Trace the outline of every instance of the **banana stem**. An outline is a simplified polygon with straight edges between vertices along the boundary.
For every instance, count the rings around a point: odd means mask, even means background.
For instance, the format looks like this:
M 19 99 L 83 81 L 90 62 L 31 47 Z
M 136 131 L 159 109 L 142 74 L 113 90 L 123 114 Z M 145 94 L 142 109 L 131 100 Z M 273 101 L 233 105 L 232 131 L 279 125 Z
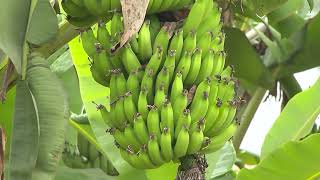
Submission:
M 241 117 L 240 122 L 241 123 L 234 136 L 233 140 L 233 144 L 236 151 L 238 152 L 242 141 L 254 116 L 264 96 L 266 92 L 266 89 L 259 87 L 254 93 Z
M 176 180 L 201 180 L 205 179 L 205 170 L 207 167 L 207 165 L 205 157 L 203 154 L 194 154 L 196 155 L 192 155 L 186 156 L 180 159 L 181 165 L 180 165 L 177 173 Z
M 282 89 L 285 93 L 289 99 L 290 99 L 298 93 L 302 91 L 302 90 L 298 82 L 293 75 L 289 75 L 289 76 L 284 77 L 279 80 L 281 84 Z

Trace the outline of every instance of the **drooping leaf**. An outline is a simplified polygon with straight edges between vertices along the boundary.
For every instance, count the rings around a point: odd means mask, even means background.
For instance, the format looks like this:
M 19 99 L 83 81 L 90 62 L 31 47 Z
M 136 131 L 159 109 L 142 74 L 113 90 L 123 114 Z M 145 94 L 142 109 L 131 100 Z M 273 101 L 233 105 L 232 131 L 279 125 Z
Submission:
M 296 32 L 300 31 L 304 26 L 306 22 L 304 19 L 296 14 L 294 14 L 272 25 L 281 33 L 281 35 L 284 37 L 289 37 Z
M 310 131 L 317 117 L 320 112 L 320 78 L 314 86 L 305 91 L 298 94 L 291 99 L 286 106 L 268 133 L 264 141 L 261 152 L 261 159 L 265 158 L 271 153 L 285 143 L 291 141 L 297 141 L 306 136 Z
M 165 179 L 175 179 L 178 169 L 179 164 L 171 162 L 171 163 L 164 164 L 164 165 L 156 169 L 148 170 L 147 169 L 146 174 L 149 180 L 162 180 L 164 177 L 165 174 Z
M 209 180 L 234 180 L 236 177 L 236 173 L 232 171 L 229 171 L 229 172 L 220 176 L 216 177 L 212 179 Z
M 27 41 L 33 44 L 40 45 L 46 42 L 47 42 L 56 36 L 58 32 L 58 20 L 56 14 L 49 1 L 47 0 L 37 0 L 37 4 L 36 5 L 33 13 L 30 20 L 29 25 L 27 36 Z
M 284 4 L 280 6 L 274 11 L 269 14 L 268 15 L 268 20 L 272 23 L 276 23 L 287 18 L 292 15 L 296 14 L 297 11 L 301 9 L 304 5 L 305 0 L 289 0 Z
M 236 153 L 233 146 L 231 142 L 227 142 L 219 151 L 206 155 L 207 161 L 209 165 L 209 166 L 206 171 L 206 177 L 210 179 L 220 176 L 227 173 L 228 172 L 232 169 L 232 167 L 236 160 Z
M 38 121 L 37 108 L 34 103 L 33 98 L 28 85 L 27 81 L 18 80 L 17 87 L 14 115 L 11 145 L 11 148 L 8 166 L 9 175 L 8 179 L 21 180 L 31 180 L 32 176 L 32 171 L 36 164 L 37 157 L 38 153 L 39 141 L 39 136 Z
M 297 52 L 288 63 L 284 64 L 279 76 L 286 76 L 294 73 L 303 71 L 312 68 L 319 66 L 320 66 L 320 62 L 317 57 L 320 57 L 320 52 L 318 48 L 316 47 L 320 47 L 320 41 L 318 40 L 320 29 L 320 14 L 317 15 L 317 16 L 312 19 L 308 22 L 307 27 L 304 33 L 305 35 L 305 39 L 302 45 L 302 49 Z
M 255 165 L 259 163 L 260 161 L 260 157 L 257 155 L 247 151 L 239 151 L 241 152 L 237 153 L 237 157 L 243 164 L 250 165 Z
M 293 142 L 291 141 L 286 143 L 271 153 L 262 160 L 260 164 L 251 170 L 247 169 L 242 169 L 238 175 L 236 180 L 270 180 L 270 179 L 274 180 L 295 179 L 295 180 L 314 179 L 319 178 L 319 176 L 315 176 L 320 172 L 320 163 L 319 165 L 320 158 L 319 154 L 320 144 L 320 134 L 314 134 L 299 142 Z
M 225 28 L 226 35 L 226 39 L 225 46 L 227 54 L 226 62 L 230 65 L 234 65 L 235 69 L 235 73 L 236 77 L 246 80 L 252 84 L 261 86 L 266 88 L 270 88 L 273 83 L 272 77 L 271 79 L 271 74 L 268 70 L 264 65 L 260 57 L 255 51 L 246 37 L 240 30 L 233 28 Z

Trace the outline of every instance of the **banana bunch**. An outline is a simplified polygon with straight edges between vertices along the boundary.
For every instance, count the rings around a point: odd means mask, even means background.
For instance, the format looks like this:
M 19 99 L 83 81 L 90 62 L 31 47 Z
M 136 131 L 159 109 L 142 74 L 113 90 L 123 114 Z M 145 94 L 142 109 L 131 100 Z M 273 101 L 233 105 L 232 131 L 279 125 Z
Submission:
M 114 12 L 121 12 L 121 5 L 120 0 L 62 0 L 61 4 L 64 10 L 67 14 L 67 20 L 72 24 L 78 27 L 87 27 L 93 24 L 98 20 L 102 19 L 103 20 L 109 19 Z M 193 0 L 149 0 L 147 11 L 148 14 L 171 10 L 176 10 L 191 4 L 193 3 Z
M 107 130 L 113 137 L 122 157 L 135 168 L 144 169 L 156 168 L 167 162 L 175 161 L 184 156 L 199 153 L 209 153 L 217 151 L 232 137 L 235 130 L 234 118 L 237 111 L 238 102 L 235 91 L 236 82 L 233 76 L 233 67 L 225 67 L 224 41 L 225 35 L 221 32 L 220 13 L 216 4 L 211 0 L 196 0 L 182 26 L 173 30 L 165 25 L 161 27 L 158 19 L 154 16 L 147 18 L 137 35 L 125 46 L 115 53 L 111 53 L 111 47 L 117 39 L 123 28 L 121 21 L 121 15 L 117 14 L 113 15 L 109 28 L 103 23 L 99 23 L 96 37 L 90 28 L 81 33 L 83 48 L 91 59 L 91 69 L 92 75 L 97 82 L 110 88 L 110 111 L 102 105 L 97 105 L 106 124 L 111 128 Z
M 99 168 L 107 174 L 111 176 L 115 176 L 119 175 L 119 174 L 110 161 L 97 150 L 95 146 L 90 143 L 85 137 L 80 134 L 78 134 L 76 147 L 75 147 L 67 142 L 65 143 L 65 147 L 62 158 L 64 162 L 68 167 L 81 169 L 90 168 Z

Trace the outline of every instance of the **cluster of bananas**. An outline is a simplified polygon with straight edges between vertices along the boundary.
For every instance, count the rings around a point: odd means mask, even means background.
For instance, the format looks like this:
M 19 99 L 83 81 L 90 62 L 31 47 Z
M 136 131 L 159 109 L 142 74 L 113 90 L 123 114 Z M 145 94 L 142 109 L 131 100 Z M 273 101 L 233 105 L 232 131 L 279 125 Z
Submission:
M 121 11 L 121 5 L 120 0 L 62 0 L 61 4 L 64 10 L 67 14 L 67 20 L 72 24 L 79 27 L 85 27 L 91 25 L 99 19 L 108 19 L 113 12 L 117 12 Z M 148 14 L 171 10 L 176 10 L 193 3 L 193 0 L 149 0 L 147 11 Z
M 112 176 L 116 176 L 119 175 L 119 174 L 110 161 L 97 150 L 95 146 L 90 143 L 85 137 L 80 134 L 78 134 L 77 141 L 77 148 L 67 142 L 65 143 L 65 147 L 62 158 L 64 162 L 68 167 L 80 169 L 91 168 L 99 168 L 107 174 Z
M 92 59 L 91 70 L 94 79 L 102 85 L 110 87 L 110 112 L 102 105 L 97 105 L 105 122 L 112 128 L 108 130 L 113 136 L 123 158 L 134 167 L 142 169 L 156 168 L 167 162 L 178 159 L 184 156 L 199 153 L 210 153 L 218 150 L 231 138 L 236 128 L 233 122 L 237 109 L 237 101 L 235 91 L 235 81 L 233 77 L 233 69 L 229 67 L 225 68 L 224 35 L 221 31 L 220 12 L 216 4 L 211 0 L 198 0 L 192 7 L 188 16 L 181 27 L 173 28 L 168 25 L 158 26 L 159 22 L 153 17 L 145 21 L 138 34 L 126 45 L 115 53 L 111 53 L 111 48 L 121 29 L 121 18 L 113 18 L 109 26 L 102 23 L 99 24 L 96 35 L 90 28 L 81 34 L 83 48 Z

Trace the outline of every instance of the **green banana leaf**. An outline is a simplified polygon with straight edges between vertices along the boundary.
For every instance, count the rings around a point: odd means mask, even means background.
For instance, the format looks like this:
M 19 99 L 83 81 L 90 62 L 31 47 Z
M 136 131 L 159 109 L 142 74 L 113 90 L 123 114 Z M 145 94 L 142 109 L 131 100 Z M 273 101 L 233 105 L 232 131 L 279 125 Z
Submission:
M 242 1 L 243 4 L 247 6 L 255 12 L 260 16 L 266 15 L 267 14 L 273 11 L 285 3 L 289 1 L 287 0 L 249 0 L 245 1 Z
M 55 178 L 55 180 L 68 180 L 72 179 L 81 180 L 113 180 L 117 179 L 116 177 L 108 176 L 106 176 L 104 172 L 100 169 L 74 169 L 62 166 L 58 168 L 57 175 Z
M 290 141 L 297 141 L 304 137 L 309 133 L 313 126 L 314 122 L 318 116 L 320 112 L 320 77 L 315 85 L 307 90 L 298 94 L 291 99 L 286 106 L 268 133 L 264 141 L 261 152 L 261 159 L 265 158 L 273 151 L 280 147 L 281 145 Z
M 235 68 L 235 77 L 246 80 L 248 83 L 264 87 L 268 89 L 273 85 L 273 80 L 271 74 L 268 70 L 264 65 L 260 57 L 255 51 L 251 45 L 245 34 L 238 29 L 232 28 L 225 28 L 226 35 L 225 48 L 227 55 L 226 61 L 228 65 L 233 65 Z
M 299 10 L 304 7 L 305 0 L 289 0 L 284 4 L 279 7 L 274 11 L 269 14 L 268 15 L 268 19 L 271 24 L 274 23 L 276 23 L 280 21 L 285 19 L 294 14 Z
M 231 170 L 232 170 L 232 167 L 236 160 L 236 153 L 234 148 L 231 142 L 227 142 L 221 149 L 216 152 L 206 155 L 207 161 L 207 162 L 209 166 L 206 170 L 206 178 L 211 179 L 212 179 L 225 174 Z
M 320 144 L 320 134 L 314 134 L 301 141 L 297 142 L 292 141 L 288 142 L 271 153 L 261 161 L 259 165 L 252 169 L 242 169 L 238 175 L 236 180 L 295 180 L 318 179 L 320 176 L 320 158 L 319 154 Z

